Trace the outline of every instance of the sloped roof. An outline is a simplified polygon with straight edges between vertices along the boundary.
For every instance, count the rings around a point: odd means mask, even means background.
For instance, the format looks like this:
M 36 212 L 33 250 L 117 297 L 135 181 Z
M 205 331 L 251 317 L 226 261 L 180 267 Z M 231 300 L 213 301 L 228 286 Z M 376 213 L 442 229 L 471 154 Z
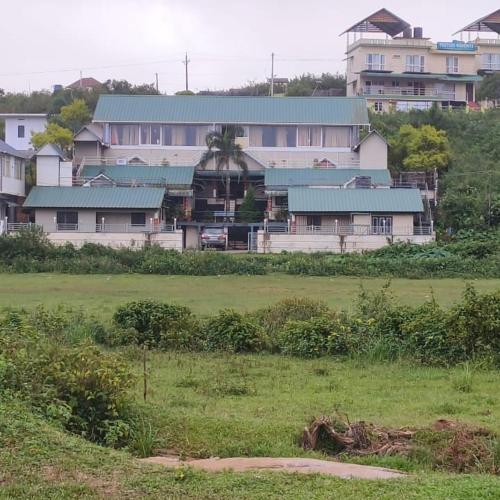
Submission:
M 92 77 L 86 77 L 77 80 L 66 87 L 69 88 L 75 89 L 82 88 L 98 88 L 103 86 L 103 84 Z
M 123 182 L 129 183 L 135 181 L 148 184 L 158 184 L 182 186 L 192 184 L 195 167 L 159 166 L 99 166 L 85 165 L 82 171 L 83 178 L 92 178 L 102 173 L 111 179 L 118 183 Z
M 457 34 L 461 32 L 492 32 L 500 34 L 500 9 L 499 9 L 475 21 L 454 33 L 453 35 Z
M 101 126 L 97 124 L 90 123 L 82 127 L 74 136 L 74 141 L 79 141 L 78 137 L 82 132 L 86 131 L 98 141 L 102 143 L 103 139 L 103 133 L 102 126 Z
M 259 97 L 225 96 L 174 96 L 152 95 L 101 95 L 94 114 L 94 122 L 140 123 L 145 122 L 153 123 L 246 124 L 307 124 L 330 125 L 365 125 L 369 124 L 366 100 L 362 97 Z
M 393 37 L 397 35 L 410 26 L 411 25 L 385 8 L 382 8 L 369 16 L 353 25 L 341 34 L 342 35 L 349 32 L 362 32 L 385 33 Z
M 60 147 L 61 146 L 59 146 L 55 144 L 45 144 L 45 145 L 41 147 L 37 152 L 36 150 L 35 156 L 57 156 L 62 160 L 64 160 L 64 154 Z
M 324 188 L 305 188 L 293 187 L 288 190 L 288 206 L 291 213 L 353 212 L 386 213 L 412 213 L 423 212 L 423 205 L 419 189 L 390 189 L 386 188 L 372 189 L 346 189 Z
M 359 147 L 367 140 L 371 137 L 374 136 L 378 136 L 381 140 L 387 144 L 389 144 L 388 143 L 384 136 L 375 129 L 373 129 L 362 139 L 353 147 L 354 152 L 355 151 L 359 150 Z
M 15 157 L 22 158 L 26 158 L 26 154 L 18 150 L 17 150 L 2 140 L 0 140 L 0 153 L 4 153 Z
M 384 185 L 391 185 L 391 179 L 389 171 L 385 169 L 346 169 L 324 168 L 276 168 L 265 168 L 265 187 L 285 187 L 301 186 L 305 187 L 312 186 L 340 186 L 357 176 L 371 176 L 373 184 Z
M 155 209 L 161 207 L 165 192 L 165 188 L 135 187 L 48 187 L 34 186 L 30 192 L 23 206 L 27 208 L 88 208 L 111 209 Z

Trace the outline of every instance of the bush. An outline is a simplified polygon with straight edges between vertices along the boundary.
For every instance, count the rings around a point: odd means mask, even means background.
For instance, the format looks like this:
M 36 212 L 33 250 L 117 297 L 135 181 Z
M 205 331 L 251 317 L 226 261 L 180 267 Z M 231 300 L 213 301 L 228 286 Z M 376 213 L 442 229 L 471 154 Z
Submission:
M 205 349 L 212 351 L 222 350 L 236 353 L 239 352 L 245 352 L 260 351 L 262 344 L 260 330 L 256 323 L 246 316 L 230 309 L 219 311 L 219 314 L 208 319 L 205 324 L 203 329 L 204 335 L 203 339 Z
M 193 332 L 196 326 L 192 313 L 187 307 L 150 300 L 143 300 L 134 302 L 130 302 L 118 308 L 113 317 L 114 324 L 119 328 L 118 337 L 122 336 L 123 344 L 134 342 L 140 345 L 146 345 L 150 347 L 166 348 L 171 347 L 186 347 L 190 345 Z M 135 337 L 131 338 L 131 330 L 135 331 Z
M 332 316 L 333 317 L 318 317 L 303 321 L 291 321 L 286 323 L 280 335 L 279 344 L 281 351 L 285 354 L 308 358 L 317 357 L 328 354 L 339 355 L 348 353 L 350 341 L 350 330 L 349 326 L 342 323 L 339 319 Z

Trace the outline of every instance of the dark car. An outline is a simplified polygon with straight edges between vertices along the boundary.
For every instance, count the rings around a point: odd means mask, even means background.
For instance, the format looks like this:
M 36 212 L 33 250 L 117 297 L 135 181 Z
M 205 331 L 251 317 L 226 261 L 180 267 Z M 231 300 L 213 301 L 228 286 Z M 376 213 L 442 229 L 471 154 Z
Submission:
M 225 249 L 227 245 L 227 235 L 224 228 L 219 228 L 206 228 L 202 230 L 201 235 L 201 246 L 203 250 L 209 247 L 217 247 Z

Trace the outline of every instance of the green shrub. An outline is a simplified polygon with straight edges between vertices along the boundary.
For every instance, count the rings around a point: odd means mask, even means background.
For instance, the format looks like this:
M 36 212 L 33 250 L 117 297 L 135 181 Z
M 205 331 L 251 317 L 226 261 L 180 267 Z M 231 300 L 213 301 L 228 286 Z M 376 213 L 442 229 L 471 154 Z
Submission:
M 307 358 L 317 357 L 328 354 L 338 355 L 343 354 L 347 354 L 349 350 L 351 331 L 348 325 L 343 324 L 337 317 L 318 317 L 303 321 L 291 321 L 285 324 L 281 332 L 279 340 L 279 345 L 282 353 Z
M 217 315 L 210 318 L 206 321 L 203 330 L 203 339 L 206 350 L 213 351 L 246 352 L 259 351 L 262 346 L 261 334 L 258 325 L 247 316 L 230 309 L 220 311 Z
M 191 311 L 186 307 L 146 299 L 128 303 L 119 307 L 113 317 L 113 323 L 122 330 L 117 333 L 123 333 L 123 344 L 131 342 L 130 331 L 135 331 L 134 342 L 140 345 L 145 344 L 149 347 L 157 347 L 161 348 L 176 347 L 172 342 L 189 346 L 195 325 Z

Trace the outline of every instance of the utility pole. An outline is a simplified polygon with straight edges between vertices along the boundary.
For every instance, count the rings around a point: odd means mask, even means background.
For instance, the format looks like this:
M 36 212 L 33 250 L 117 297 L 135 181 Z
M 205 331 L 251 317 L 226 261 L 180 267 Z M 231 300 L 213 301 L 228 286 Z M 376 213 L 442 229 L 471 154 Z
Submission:
M 188 91 L 189 91 L 188 69 L 188 65 L 190 61 L 188 58 L 187 52 L 185 55 L 185 59 L 182 61 L 185 66 L 185 90 Z
M 275 56 L 274 51 L 271 55 L 271 77 L 270 92 L 270 96 L 273 97 L 274 95 L 274 62 Z
M 155 73 L 156 85 L 156 90 L 158 94 L 159 92 L 159 88 L 158 73 Z
M 80 84 L 80 88 L 81 90 L 83 86 L 82 77 L 82 72 L 80 69 L 80 81 L 79 86 Z

